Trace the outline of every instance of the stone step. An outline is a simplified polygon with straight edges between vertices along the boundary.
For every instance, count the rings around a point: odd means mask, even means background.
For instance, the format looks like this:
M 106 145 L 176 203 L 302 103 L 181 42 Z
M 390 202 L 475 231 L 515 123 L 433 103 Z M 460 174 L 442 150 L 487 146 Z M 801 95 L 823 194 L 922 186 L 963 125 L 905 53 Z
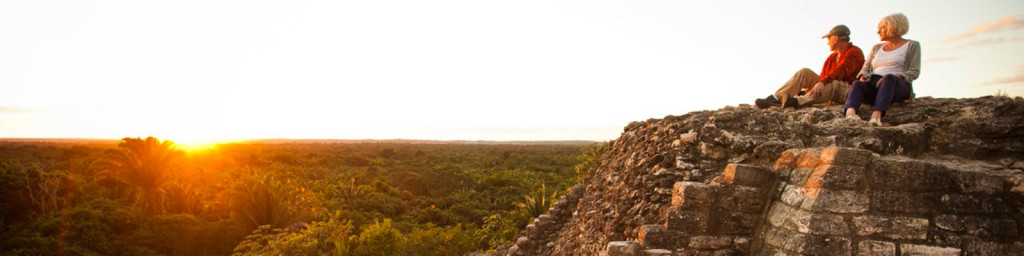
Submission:
M 649 225 L 643 225 L 638 233 L 638 242 L 648 249 L 668 249 L 672 250 L 685 247 L 689 243 L 689 239 L 683 232 L 668 230 L 663 224 L 653 224 Z

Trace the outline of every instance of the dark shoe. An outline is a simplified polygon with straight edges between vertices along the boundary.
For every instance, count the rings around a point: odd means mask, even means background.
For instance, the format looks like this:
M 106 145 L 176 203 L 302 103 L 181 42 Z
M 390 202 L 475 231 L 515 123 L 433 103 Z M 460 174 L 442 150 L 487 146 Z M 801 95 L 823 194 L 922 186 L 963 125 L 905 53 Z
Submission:
M 769 96 L 763 99 L 756 99 L 755 101 L 755 105 L 760 109 L 765 109 L 774 106 L 781 106 L 781 104 L 773 95 L 769 95 Z
M 780 103 L 783 108 L 796 108 L 798 107 L 798 103 L 796 99 L 794 99 L 792 95 L 784 94 L 781 99 L 781 103 Z

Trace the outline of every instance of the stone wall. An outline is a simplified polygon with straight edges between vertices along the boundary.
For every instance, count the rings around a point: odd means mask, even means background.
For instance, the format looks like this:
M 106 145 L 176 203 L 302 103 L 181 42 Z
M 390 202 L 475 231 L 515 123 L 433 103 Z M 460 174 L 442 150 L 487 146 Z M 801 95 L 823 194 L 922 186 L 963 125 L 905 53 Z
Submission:
M 515 255 L 690 255 L 827 254 L 833 252 L 856 254 L 878 250 L 883 255 L 957 253 L 961 255 L 994 255 L 1019 250 L 1024 212 L 1020 198 L 1024 193 L 1024 100 L 995 97 L 968 99 L 943 99 L 921 98 L 907 104 L 895 104 L 886 117 L 887 126 L 868 126 L 865 121 L 844 118 L 838 106 L 792 110 L 763 110 L 744 105 L 630 123 L 619 138 L 613 141 L 583 184 L 578 203 L 565 205 L 563 212 L 533 238 L 526 231 L 522 240 L 531 250 L 515 249 Z M 883 228 L 893 226 L 904 234 Z M 927 226 L 921 239 L 921 225 Z
M 680 182 L 675 184 L 670 210 L 665 223 L 642 226 L 637 243 L 613 242 L 606 247 L 607 255 L 947 255 L 1011 255 L 1024 251 L 1019 212 L 1013 212 L 1019 197 L 1007 181 L 1011 173 L 961 171 L 928 162 L 898 157 L 882 157 L 865 150 L 834 147 L 786 150 L 771 168 L 734 164 L 728 165 L 723 174 L 708 184 L 696 182 Z

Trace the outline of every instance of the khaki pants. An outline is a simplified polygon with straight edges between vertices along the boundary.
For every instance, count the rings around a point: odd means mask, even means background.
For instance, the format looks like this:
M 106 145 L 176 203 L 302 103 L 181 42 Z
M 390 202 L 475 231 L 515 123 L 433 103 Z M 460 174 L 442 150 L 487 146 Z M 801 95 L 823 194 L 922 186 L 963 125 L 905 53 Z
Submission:
M 821 93 L 820 97 L 816 98 L 810 97 L 809 95 L 797 96 L 802 88 L 809 92 L 821 77 L 810 69 L 804 68 L 795 73 L 793 77 L 782 86 L 775 94 L 777 98 L 781 99 L 784 94 L 792 95 L 796 99 L 799 106 L 804 106 L 831 102 L 840 104 L 845 102 L 846 95 L 851 85 L 845 81 L 835 80 L 825 85 Z

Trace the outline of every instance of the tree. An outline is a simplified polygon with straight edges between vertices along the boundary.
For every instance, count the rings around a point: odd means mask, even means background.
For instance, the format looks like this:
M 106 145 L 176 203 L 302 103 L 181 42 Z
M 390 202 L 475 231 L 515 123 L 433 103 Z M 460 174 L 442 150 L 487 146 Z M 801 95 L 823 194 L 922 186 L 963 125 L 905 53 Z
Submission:
M 163 214 L 163 187 L 168 177 L 177 167 L 177 163 L 184 154 L 181 150 L 176 149 L 174 142 L 167 140 L 161 141 L 151 136 L 145 139 L 133 138 L 123 138 L 117 149 L 109 150 L 103 163 L 103 170 L 96 174 L 97 180 L 106 180 L 127 185 L 133 193 L 131 199 L 137 207 L 148 213 L 155 214 Z

